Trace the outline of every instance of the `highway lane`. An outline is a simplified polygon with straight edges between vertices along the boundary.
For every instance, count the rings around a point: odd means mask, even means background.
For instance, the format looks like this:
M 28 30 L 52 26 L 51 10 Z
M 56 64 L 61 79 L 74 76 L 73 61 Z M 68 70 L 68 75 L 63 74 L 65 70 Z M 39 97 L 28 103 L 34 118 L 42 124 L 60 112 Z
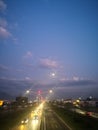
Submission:
M 87 116 L 87 115 L 91 117 L 96 118 L 98 119 L 98 113 L 89 111 L 83 110 L 80 108 L 71 108 L 73 109 L 69 109 L 72 111 L 78 113 L 82 115 Z M 64 108 L 65 110 L 65 107 L 61 105 L 55 105 L 60 108 Z
M 38 108 L 28 115 L 27 116 L 26 118 L 28 118 L 28 123 L 24 124 L 21 124 L 21 121 L 18 125 L 13 128 L 9 130 L 72 130 L 66 125 L 68 124 L 65 124 L 62 120 L 51 108 L 46 105 L 41 104 Z M 38 119 L 35 119 L 33 118 L 36 113 L 40 113 L 38 115 Z
M 96 118 L 98 119 L 98 113 L 86 111 L 79 108 L 74 108 L 70 110 L 72 111 L 83 115 L 87 115 L 91 117 Z
M 23 124 L 22 125 L 21 120 L 20 123 L 17 124 L 17 126 L 15 126 L 11 129 L 9 130 L 40 130 L 40 126 L 42 113 L 43 109 L 43 103 L 39 105 L 38 108 L 37 108 L 24 118 L 23 117 L 23 121 L 25 118 L 28 119 L 28 122 Z M 36 114 L 38 117 L 38 119 L 33 118 L 35 117 Z
M 62 119 L 61 121 L 59 117 L 58 119 L 58 116 L 49 108 L 45 110 L 44 109 L 42 120 L 41 126 L 41 130 L 70 130 L 62 121 Z
M 12 129 L 10 130 L 39 130 L 39 124 L 40 120 L 28 120 L 30 121 L 26 124 L 25 124 L 21 125 L 23 124 L 18 125 Z

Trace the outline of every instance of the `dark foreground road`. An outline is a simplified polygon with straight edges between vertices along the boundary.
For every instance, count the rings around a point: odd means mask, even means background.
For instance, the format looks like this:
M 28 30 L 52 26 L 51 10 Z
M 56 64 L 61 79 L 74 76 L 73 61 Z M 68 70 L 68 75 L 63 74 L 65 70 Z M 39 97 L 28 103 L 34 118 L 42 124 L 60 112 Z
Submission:
M 39 119 L 37 120 L 33 120 L 33 116 L 29 116 L 29 121 L 28 123 L 23 125 L 21 124 L 19 124 L 12 129 L 8 129 L 11 130 L 71 130 L 62 120 L 51 108 L 45 105 L 44 107 L 43 105 L 43 107 L 39 109 L 40 110 L 42 114 L 40 116 L 39 114 Z M 37 109 L 34 111 L 38 111 L 38 108 Z
M 61 117 L 57 117 L 59 116 L 55 113 L 49 108 L 48 108 L 44 110 L 42 118 L 41 129 L 39 130 L 71 130 L 71 128 L 67 128 L 69 127 L 59 118 Z

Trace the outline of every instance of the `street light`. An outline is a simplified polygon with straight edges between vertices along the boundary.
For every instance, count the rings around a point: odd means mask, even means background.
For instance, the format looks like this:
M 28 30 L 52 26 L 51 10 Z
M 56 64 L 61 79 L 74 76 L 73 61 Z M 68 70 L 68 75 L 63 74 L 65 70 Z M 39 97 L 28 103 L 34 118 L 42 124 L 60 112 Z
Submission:
M 29 91 L 28 89 L 26 92 L 27 94 L 31 92 Z
M 39 89 L 38 94 L 39 95 L 41 95 L 41 91 Z
M 53 91 L 51 90 L 49 90 L 49 93 L 53 93 Z

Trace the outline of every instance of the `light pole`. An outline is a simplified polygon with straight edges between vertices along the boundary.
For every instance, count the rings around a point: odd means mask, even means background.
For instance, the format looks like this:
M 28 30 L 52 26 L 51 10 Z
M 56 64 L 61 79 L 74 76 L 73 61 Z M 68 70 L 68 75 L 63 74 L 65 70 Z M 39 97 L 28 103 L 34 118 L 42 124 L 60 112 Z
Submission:
M 39 90 L 36 92 L 30 89 L 28 90 L 25 91 L 26 96 L 27 94 L 30 101 L 30 95 L 32 94 L 36 96 L 36 101 L 37 99 L 38 104 L 42 102 L 41 101 L 43 100 L 43 98 L 45 95 L 45 93 L 47 97 L 50 98 L 50 96 L 53 92 L 53 90 L 52 89 L 44 91 L 41 91 Z

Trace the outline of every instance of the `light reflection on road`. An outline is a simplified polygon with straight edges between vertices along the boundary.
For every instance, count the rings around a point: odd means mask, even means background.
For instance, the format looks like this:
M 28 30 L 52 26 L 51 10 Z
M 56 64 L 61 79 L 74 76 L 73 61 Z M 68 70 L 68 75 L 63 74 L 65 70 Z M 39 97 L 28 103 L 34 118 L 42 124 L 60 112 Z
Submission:
M 21 124 L 13 128 L 12 130 L 38 130 L 40 125 L 42 112 L 43 111 L 43 107 L 44 103 L 41 103 L 36 109 L 31 112 L 29 118 L 29 122 L 26 124 Z M 38 115 L 38 119 L 33 119 L 34 115 Z
M 35 130 L 37 129 L 38 125 L 38 120 L 33 120 L 32 123 L 32 129 Z
M 22 125 L 20 126 L 20 130 L 24 130 L 24 127 L 26 126 Z
M 39 121 L 37 120 L 33 120 L 28 123 L 30 124 L 22 125 L 21 125 L 17 128 L 15 129 L 20 130 L 37 130 L 38 129 L 38 125 Z

